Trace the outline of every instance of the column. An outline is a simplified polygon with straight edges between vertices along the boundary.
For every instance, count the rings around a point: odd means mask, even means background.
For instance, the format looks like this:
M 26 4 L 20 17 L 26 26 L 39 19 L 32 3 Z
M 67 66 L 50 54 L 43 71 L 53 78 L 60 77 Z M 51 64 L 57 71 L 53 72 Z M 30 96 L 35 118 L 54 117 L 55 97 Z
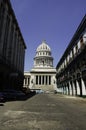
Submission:
M 68 86 L 66 86 L 66 93 L 68 96 Z
M 23 86 L 25 86 L 25 77 L 24 80 Z
M 73 81 L 72 81 L 73 93 L 73 95 L 76 95 L 75 85 Z
M 22 42 L 21 49 L 21 58 L 22 56 L 21 65 L 21 70 L 23 73 L 24 69 L 24 60 L 25 52 L 24 47 Z
M 16 63 L 17 53 L 17 31 L 15 31 L 15 42 L 14 45 L 15 43 L 14 47 L 15 49 L 14 56 L 14 64 L 16 67 Z
M 70 81 L 69 83 L 69 87 L 70 95 L 72 95 L 72 87 Z
M 2 16 L 3 21 L 2 24 L 2 31 L 1 35 L 0 48 L 0 52 L 2 55 L 3 51 L 3 44 L 5 33 L 6 26 L 6 22 L 7 18 L 6 20 L 7 16 L 7 13 L 5 8 L 4 12 L 1 13 L 3 13 Z M 2 9 L 2 11 L 3 11 L 3 10 Z
M 46 85 L 46 76 L 44 76 L 44 85 Z
M 11 61 L 11 56 L 10 58 L 12 50 L 11 46 L 12 46 L 13 37 L 11 36 L 13 36 L 12 23 L 12 17 L 10 15 L 10 19 L 9 28 L 8 34 L 7 47 L 6 54 L 6 58 Z
M 16 55 L 16 66 L 18 70 L 18 55 L 19 51 L 18 53 L 19 49 L 19 34 L 17 29 L 17 46 L 16 50 L 17 48 Z
M 86 87 L 83 79 L 81 77 L 81 82 L 82 92 L 82 96 L 85 96 L 86 94 Z
M 27 78 L 27 86 L 28 84 L 28 76 Z
M 21 62 L 22 57 L 20 56 L 22 56 L 21 49 L 21 39 L 20 41 L 20 48 L 19 59 L 19 65 L 20 71 L 22 71 Z
M 21 71 L 23 71 L 23 59 L 24 55 L 23 52 L 24 54 L 23 49 L 23 42 L 21 45 L 21 57 L 22 57 L 21 61 L 20 65 L 21 63 Z
M 64 87 L 62 85 L 62 94 L 64 94 Z
M 20 71 L 20 37 L 19 35 L 18 42 L 18 52 L 17 59 L 18 57 L 17 62 L 17 67 Z
M 77 79 L 76 82 L 76 83 L 77 95 L 80 95 L 80 87 Z
M 15 49 L 15 45 L 16 43 L 15 44 L 16 40 L 15 37 L 16 39 L 15 35 L 16 37 L 15 32 L 15 25 L 13 25 L 13 35 L 12 48 L 12 54 L 11 58 L 11 62 L 14 66 L 15 56 L 15 51 L 14 47 Z

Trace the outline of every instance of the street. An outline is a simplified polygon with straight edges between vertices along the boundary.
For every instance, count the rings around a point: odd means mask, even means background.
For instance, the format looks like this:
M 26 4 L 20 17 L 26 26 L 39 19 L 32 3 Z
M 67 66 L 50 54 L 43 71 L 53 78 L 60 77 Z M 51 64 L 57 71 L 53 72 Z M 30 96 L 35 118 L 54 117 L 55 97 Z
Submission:
M 0 130 L 86 130 L 86 99 L 78 98 L 79 97 L 75 98 L 66 96 L 55 94 L 51 93 L 53 94 L 38 94 L 27 99 L 28 100 L 16 101 L 11 101 L 0 105 Z

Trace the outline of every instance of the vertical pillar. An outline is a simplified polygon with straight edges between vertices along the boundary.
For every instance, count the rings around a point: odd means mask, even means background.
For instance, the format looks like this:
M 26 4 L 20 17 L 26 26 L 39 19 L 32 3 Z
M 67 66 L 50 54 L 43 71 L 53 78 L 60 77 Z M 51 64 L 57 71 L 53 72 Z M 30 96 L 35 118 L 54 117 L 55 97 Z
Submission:
M 44 76 L 44 85 L 46 85 L 46 76 Z
M 85 96 L 86 94 L 86 87 L 83 79 L 81 77 L 81 82 L 82 92 L 82 96 Z
M 71 96 L 72 94 L 72 87 L 70 81 L 69 83 L 69 90 Z
M 11 35 L 12 32 L 13 34 L 12 30 L 13 32 L 12 27 L 12 17 L 10 15 L 10 19 L 9 28 L 8 34 L 7 47 L 6 54 L 6 58 L 9 58 L 9 53 L 10 49 L 13 49 L 9 47 L 12 45 L 11 40 L 12 33 Z M 12 38 L 12 40 L 13 40 L 13 39 Z M 10 60 L 11 60 L 11 59 L 10 58 Z
M 13 36 L 12 47 L 12 51 L 11 60 L 11 64 L 15 65 L 14 64 L 15 54 L 15 48 L 14 50 L 15 46 L 15 25 L 13 25 Z
M 23 83 L 25 87 L 25 77 L 24 79 L 24 83 Z
M 28 77 L 26 78 L 27 80 L 27 86 L 28 84 Z
M 72 85 L 73 91 L 73 95 L 76 95 L 75 85 L 73 81 L 72 80 Z
M 4 36 L 6 27 L 6 21 L 7 15 L 6 8 L 3 13 L 2 11 L 3 15 L 2 20 L 3 18 L 2 29 L 1 37 L 0 46 L 0 52 L 2 55 L 3 48 L 3 44 L 4 38 L 5 34 Z
M 76 83 L 77 95 L 80 95 L 80 88 L 78 80 L 76 80 Z
M 66 93 L 68 96 L 68 86 L 66 86 Z
M 49 74 L 47 77 L 47 85 L 49 85 Z
M 64 94 L 66 94 L 66 86 L 64 84 Z

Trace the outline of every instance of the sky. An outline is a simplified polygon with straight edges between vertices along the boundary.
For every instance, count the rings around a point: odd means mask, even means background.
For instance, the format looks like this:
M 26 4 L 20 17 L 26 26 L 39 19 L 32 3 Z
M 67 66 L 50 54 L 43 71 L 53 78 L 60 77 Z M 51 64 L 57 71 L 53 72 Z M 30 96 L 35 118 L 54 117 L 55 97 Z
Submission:
M 48 44 L 52 51 L 52 55 L 54 59 L 53 64 L 55 68 L 56 66 L 63 54 L 72 38 L 74 34 L 82 19 L 86 13 L 86 0 L 10 0 L 16 17 L 22 34 L 27 47 L 25 54 L 25 62 L 24 71 L 30 71 L 33 67 L 34 62 L 33 58 L 35 57 L 37 47 L 41 44 L 43 40 L 46 40 L 47 44 Z

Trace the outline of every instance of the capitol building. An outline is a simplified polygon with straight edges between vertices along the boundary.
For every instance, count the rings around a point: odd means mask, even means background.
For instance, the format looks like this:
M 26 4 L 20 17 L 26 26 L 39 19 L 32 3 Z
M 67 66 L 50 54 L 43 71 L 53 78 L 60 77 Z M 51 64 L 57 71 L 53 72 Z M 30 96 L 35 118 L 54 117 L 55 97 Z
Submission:
M 52 91 L 56 90 L 56 77 L 55 79 L 56 74 L 56 70 L 53 66 L 53 59 L 51 51 L 51 49 L 46 42 L 47 41 L 42 41 L 42 43 L 37 47 L 36 52 L 34 59 L 34 67 L 32 68 L 30 72 L 24 72 L 25 79 L 24 80 L 24 84 L 23 86 L 27 88 L 34 89 L 42 89 L 44 91 Z

